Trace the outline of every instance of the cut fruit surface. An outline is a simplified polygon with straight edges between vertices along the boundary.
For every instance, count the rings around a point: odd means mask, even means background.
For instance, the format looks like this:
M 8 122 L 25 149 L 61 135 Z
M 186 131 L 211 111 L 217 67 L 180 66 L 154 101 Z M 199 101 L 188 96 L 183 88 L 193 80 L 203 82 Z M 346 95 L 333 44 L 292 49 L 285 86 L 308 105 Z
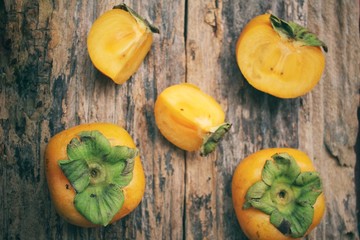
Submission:
M 321 77 L 325 66 L 325 58 L 320 46 L 311 46 L 304 42 L 305 40 L 295 36 L 291 37 L 275 29 L 271 23 L 269 14 L 265 14 L 254 18 L 243 30 L 237 42 L 236 51 L 237 62 L 242 73 L 248 82 L 254 87 L 259 90 L 281 98 L 293 98 L 303 95 L 308 92 L 317 84 Z M 297 28 L 300 28 L 304 31 L 299 25 L 293 25 Z M 309 34 L 311 34 L 305 31 L 304 35 Z
M 147 54 L 150 50 L 153 39 L 153 32 L 158 32 L 158 30 L 140 17 L 125 5 L 121 5 L 121 8 L 116 8 L 106 12 L 99 17 L 93 24 L 88 35 L 87 43 L 89 56 L 95 67 L 104 74 L 111 78 L 116 84 L 121 84 L 128 80 L 137 70 Z

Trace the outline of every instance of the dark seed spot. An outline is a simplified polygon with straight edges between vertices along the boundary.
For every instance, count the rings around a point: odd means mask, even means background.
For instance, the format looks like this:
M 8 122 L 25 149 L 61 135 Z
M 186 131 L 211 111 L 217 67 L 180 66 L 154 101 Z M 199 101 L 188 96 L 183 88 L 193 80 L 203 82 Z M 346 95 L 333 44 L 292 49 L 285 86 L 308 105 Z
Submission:
M 273 71 L 273 67 L 272 68 L 271 66 L 270 71 Z
M 91 195 L 90 193 L 90 197 L 93 198 L 97 197 L 97 195 L 92 193 Z
M 184 111 L 183 107 L 182 109 L 181 107 L 180 111 Z
M 66 189 L 69 189 L 70 188 L 69 184 L 67 184 L 65 185 Z

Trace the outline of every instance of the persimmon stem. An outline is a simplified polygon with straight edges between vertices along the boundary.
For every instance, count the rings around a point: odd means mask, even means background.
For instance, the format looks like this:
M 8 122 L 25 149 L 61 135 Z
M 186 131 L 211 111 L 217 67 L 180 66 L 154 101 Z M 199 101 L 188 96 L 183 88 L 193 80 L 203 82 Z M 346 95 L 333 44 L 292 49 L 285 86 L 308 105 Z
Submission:
M 245 209 L 252 207 L 270 215 L 270 221 L 282 234 L 290 236 L 294 238 L 299 238 L 305 235 L 313 220 L 314 210 L 313 206 L 319 196 L 322 192 L 322 186 L 318 172 L 301 172 L 299 167 L 293 157 L 286 153 L 280 153 L 272 156 L 272 160 L 267 160 L 262 171 L 262 180 L 257 182 L 248 189 L 246 196 L 246 200 L 243 207 Z
M 134 17 L 144 23 L 151 31 L 151 32 L 156 33 L 160 33 L 159 29 L 153 25 L 147 20 L 143 18 L 136 12 L 131 8 L 129 7 L 124 3 L 117 5 L 112 8 L 115 9 L 121 9 L 128 12 Z
M 310 46 L 318 46 L 323 48 L 325 52 L 329 51 L 326 45 L 323 41 L 319 40 L 317 36 L 309 31 L 308 29 L 294 22 L 287 22 L 273 15 L 270 15 L 270 21 L 272 25 L 274 30 L 280 35 L 285 37 L 291 40 L 300 42 L 303 44 L 301 45 Z
M 68 160 L 59 160 L 58 163 L 64 174 L 76 191 L 76 195 L 74 201 L 75 208 L 88 220 L 93 223 L 106 226 L 111 221 L 113 217 L 121 208 L 124 202 L 123 187 L 127 186 L 131 181 L 134 167 L 134 159 L 138 153 L 137 149 L 134 149 L 123 146 L 111 146 L 109 141 L 99 131 L 90 131 L 88 132 L 81 132 L 68 144 L 67 149 Z
M 203 143 L 200 150 L 200 155 L 202 156 L 206 156 L 215 150 L 215 149 L 217 145 L 224 136 L 229 130 L 231 128 L 232 124 L 228 123 L 224 123 L 216 128 L 217 129 L 213 132 L 208 133 L 208 135 L 204 138 Z

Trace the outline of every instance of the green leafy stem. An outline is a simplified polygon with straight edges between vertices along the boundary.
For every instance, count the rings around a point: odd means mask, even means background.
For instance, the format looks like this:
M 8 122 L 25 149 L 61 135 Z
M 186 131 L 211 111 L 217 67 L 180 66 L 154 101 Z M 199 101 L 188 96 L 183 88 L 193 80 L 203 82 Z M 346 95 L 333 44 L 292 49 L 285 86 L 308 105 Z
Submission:
M 314 205 L 318 197 L 322 192 L 322 185 L 318 172 L 301 172 L 299 167 L 295 159 L 287 153 L 280 153 L 272 156 L 272 160 L 267 160 L 262 171 L 262 179 L 250 187 L 246 195 L 246 200 L 242 208 L 246 209 L 252 207 L 270 215 L 270 221 L 282 234 L 290 236 L 294 238 L 299 238 L 305 235 L 313 220 L 314 210 Z
M 160 32 L 158 28 L 151 24 L 150 23 L 149 21 L 143 18 L 136 12 L 131 8 L 124 3 L 121 3 L 121 4 L 114 6 L 113 9 L 120 9 L 128 12 L 136 19 L 142 22 L 147 26 L 150 31 L 154 33 L 158 33 Z
M 59 166 L 75 190 L 76 194 L 74 201 L 75 208 L 88 220 L 97 225 L 107 226 L 114 216 L 121 208 L 124 202 L 123 188 L 129 184 L 133 177 L 134 159 L 138 154 L 138 150 L 124 146 L 112 146 L 107 138 L 100 132 L 96 131 L 84 131 L 79 133 L 77 137 L 73 138 L 67 146 L 67 153 L 68 159 L 58 161 Z
M 273 15 L 270 15 L 270 21 L 275 31 L 282 36 L 284 36 L 289 39 L 300 42 L 304 45 L 307 46 L 318 46 L 323 48 L 326 53 L 328 49 L 328 48 L 324 42 L 318 39 L 318 38 L 315 34 L 311 33 L 308 29 L 294 22 L 287 22 Z
M 224 123 L 219 126 L 212 132 L 210 132 L 204 137 L 202 147 L 201 145 L 200 151 L 200 155 L 202 156 L 206 156 L 215 150 L 218 144 L 224 136 L 229 130 L 231 128 L 232 124 L 228 123 Z

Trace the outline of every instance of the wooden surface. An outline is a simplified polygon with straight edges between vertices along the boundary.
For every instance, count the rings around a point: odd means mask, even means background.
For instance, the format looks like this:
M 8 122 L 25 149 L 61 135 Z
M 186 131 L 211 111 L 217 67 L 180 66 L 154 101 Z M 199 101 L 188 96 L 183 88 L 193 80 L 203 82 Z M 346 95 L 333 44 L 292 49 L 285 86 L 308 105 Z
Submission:
M 87 53 L 86 38 L 92 23 L 99 15 L 119 2 L 115 1 L 3 0 L 0 4 L 0 214 L 0 239 L 245 239 L 234 214 L 231 198 L 231 180 L 234 169 L 241 159 L 253 152 L 266 147 L 295 147 L 307 152 L 313 160 L 323 180 L 327 202 L 327 213 L 320 224 L 307 239 L 358 239 L 357 206 L 355 172 L 356 157 L 354 148 L 358 131 L 357 109 L 359 105 L 360 48 L 359 31 L 359 2 L 354 0 L 283 0 L 273 1 L 187 0 L 159 1 L 155 0 L 125 1 L 128 5 L 159 27 L 161 33 L 155 36 L 152 49 L 135 75 L 122 86 L 116 85 L 94 68 Z M 121 125 L 130 132 L 139 148 L 146 175 L 146 192 L 142 202 L 135 211 L 117 223 L 105 228 L 83 229 L 68 224 L 56 214 L 50 200 L 44 173 L 44 149 L 50 137 L 67 127 L 90 122 L 111 122 Z M 320 83 L 309 94 L 296 99 L 282 100 L 257 91 L 245 81 L 236 64 L 234 49 L 237 38 L 245 24 L 253 17 L 270 10 L 278 16 L 307 26 L 328 44 L 329 51 L 326 55 L 326 68 Z M 183 82 L 193 83 L 218 100 L 226 112 L 227 120 L 234 125 L 215 153 L 203 159 L 197 153 L 187 153 L 176 148 L 163 138 L 156 127 L 153 112 L 154 101 L 159 93 L 168 86 Z

